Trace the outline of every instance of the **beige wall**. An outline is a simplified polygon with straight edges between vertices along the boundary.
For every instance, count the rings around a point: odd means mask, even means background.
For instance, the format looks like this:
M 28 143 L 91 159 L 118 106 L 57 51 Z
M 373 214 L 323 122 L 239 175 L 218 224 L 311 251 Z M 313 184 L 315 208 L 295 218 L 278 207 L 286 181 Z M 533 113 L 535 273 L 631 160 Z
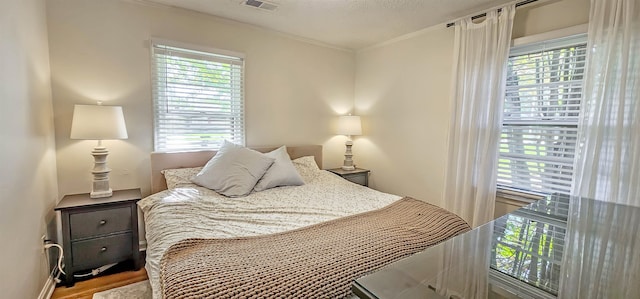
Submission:
M 528 203 L 521 201 L 514 200 L 501 197 L 497 197 L 496 200 L 494 214 L 494 218 L 498 218 L 504 215 L 514 211 L 528 204 Z
M 175 8 L 142 5 L 129 1 L 107 0 L 49 0 L 47 9 L 58 166 L 59 194 L 65 194 L 90 191 L 92 159 L 89 153 L 94 142 L 69 140 L 73 104 L 91 104 L 100 99 L 108 105 L 123 105 L 129 136 L 128 140 L 105 141 L 105 145 L 110 149 L 111 184 L 113 188 L 141 187 L 144 194 L 149 194 L 150 188 L 149 154 L 152 150 L 152 103 L 150 81 L 149 38 L 154 37 L 245 53 L 246 57 L 246 128 L 248 145 L 324 144 L 325 167 L 341 165 L 344 139 L 333 136 L 332 125 L 336 115 L 347 112 L 353 107 L 355 53 L 305 42 L 282 34 L 211 16 Z
M 375 188 L 386 192 L 410 196 L 438 205 L 443 182 L 447 136 L 449 100 L 453 38 L 452 30 L 441 27 L 430 29 L 416 37 L 406 39 L 384 46 L 362 51 L 357 54 L 356 81 L 356 112 L 363 117 L 363 135 L 354 141 L 354 153 L 357 164 L 372 170 L 371 185 Z
M 0 228 L 2 267 L 0 274 L 0 298 L 37 298 L 49 271 L 43 251 L 41 236 L 46 233 L 47 227 L 54 217 L 52 210 L 57 198 L 56 171 L 48 50 L 44 0 L 4 0 L 0 14 L 0 98 L 4 107 L 0 112 L 0 163 L 2 167 L 0 178 Z
M 441 206 L 447 155 L 447 137 L 450 119 L 450 93 L 454 29 L 439 25 L 381 45 L 360 51 L 356 54 L 356 77 L 355 100 L 356 112 L 366 120 L 364 136 L 354 140 L 354 153 L 357 164 L 372 170 L 371 183 L 374 188 L 388 192 L 415 197 Z M 588 22 L 589 0 L 564 0 L 547 2 L 516 10 L 513 38 L 546 32 Z

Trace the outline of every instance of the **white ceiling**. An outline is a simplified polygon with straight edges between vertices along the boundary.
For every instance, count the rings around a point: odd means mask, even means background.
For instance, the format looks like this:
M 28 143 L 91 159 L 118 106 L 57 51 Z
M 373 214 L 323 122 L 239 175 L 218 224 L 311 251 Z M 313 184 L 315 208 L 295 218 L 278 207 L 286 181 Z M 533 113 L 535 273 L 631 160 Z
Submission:
M 356 50 L 377 44 L 428 27 L 453 20 L 512 0 L 277 0 L 266 0 L 279 6 L 275 11 L 266 11 L 243 5 L 244 0 L 146 0 L 152 2 L 189 9 L 270 29 L 343 48 Z

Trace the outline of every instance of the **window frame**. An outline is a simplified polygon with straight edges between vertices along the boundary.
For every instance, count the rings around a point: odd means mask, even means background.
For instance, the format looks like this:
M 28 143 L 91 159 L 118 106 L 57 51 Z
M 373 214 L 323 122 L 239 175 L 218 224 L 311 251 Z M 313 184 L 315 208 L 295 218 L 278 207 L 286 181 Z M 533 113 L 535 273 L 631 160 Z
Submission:
M 239 61 L 240 69 L 239 83 L 241 88 L 237 89 L 240 99 L 238 104 L 241 108 L 238 108 L 241 122 L 234 126 L 241 127 L 241 135 L 239 138 L 227 139 L 242 145 L 246 145 L 246 116 L 245 105 L 246 99 L 245 94 L 245 69 L 246 55 L 242 53 L 238 52 L 181 42 L 157 38 L 152 38 L 149 40 L 150 58 L 151 85 L 153 114 L 153 145 L 154 151 L 163 152 L 210 150 L 218 150 L 222 144 L 222 140 L 218 143 L 213 143 L 209 142 L 202 146 L 176 147 L 167 147 L 166 141 L 162 142 L 162 137 L 159 131 L 160 118 L 159 105 L 162 104 L 159 98 L 159 74 L 157 68 L 157 63 L 156 51 L 162 47 L 170 48 L 183 55 L 196 56 L 202 57 L 201 61 L 224 60 L 235 61 Z M 209 117 L 210 120 L 215 120 L 215 117 Z M 233 101 L 228 102 L 233 106 Z
M 539 38 L 533 37 L 520 38 L 528 42 L 522 43 L 517 39 L 513 41 L 514 46 L 510 50 L 509 55 L 509 59 L 515 56 L 523 55 L 560 48 L 587 44 L 587 34 L 583 32 L 576 33 L 572 31 L 572 34 L 558 37 L 558 34 L 541 34 Z M 529 190 L 502 184 L 498 180 L 500 176 L 497 176 L 496 182 L 497 192 L 497 197 L 501 197 L 528 203 L 550 194 L 546 192 L 538 190 Z M 506 105 L 503 109 L 503 119 L 500 125 L 500 134 L 503 135 L 503 126 L 505 125 L 504 116 Z M 581 88 L 581 94 L 584 90 L 584 72 L 580 88 Z M 580 144 L 575 144 L 574 154 L 576 153 Z M 575 121 L 575 126 L 572 122 L 571 126 L 577 129 L 578 121 Z M 504 100 L 506 103 L 507 97 L 507 90 L 505 89 Z M 499 167 L 496 164 L 496 174 L 498 175 Z M 500 152 L 498 152 L 499 157 L 498 162 L 500 164 Z M 570 28 L 573 31 L 580 28 Z M 500 144 L 503 138 L 501 136 L 499 140 Z M 575 162 L 575 155 L 572 161 Z M 583 93 L 580 98 L 582 101 Z M 588 45 L 585 50 L 588 51 Z M 500 146 L 497 150 L 500 151 Z

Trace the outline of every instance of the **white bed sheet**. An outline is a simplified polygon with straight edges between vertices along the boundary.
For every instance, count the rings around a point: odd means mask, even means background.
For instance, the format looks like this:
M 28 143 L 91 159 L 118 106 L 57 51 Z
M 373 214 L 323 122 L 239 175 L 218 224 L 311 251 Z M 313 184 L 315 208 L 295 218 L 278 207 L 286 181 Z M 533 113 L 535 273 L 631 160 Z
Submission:
M 301 172 L 306 185 L 293 187 L 281 187 L 253 193 L 243 198 L 227 198 L 203 187 L 179 188 L 160 192 L 143 199 L 138 203 L 144 214 L 147 246 L 146 267 L 154 298 L 161 298 L 159 279 L 159 264 L 163 254 L 171 245 L 188 238 L 227 238 L 260 235 L 282 232 L 338 218 L 381 208 L 399 199 L 399 196 L 379 192 L 347 181 L 327 171 L 318 170 L 311 172 Z

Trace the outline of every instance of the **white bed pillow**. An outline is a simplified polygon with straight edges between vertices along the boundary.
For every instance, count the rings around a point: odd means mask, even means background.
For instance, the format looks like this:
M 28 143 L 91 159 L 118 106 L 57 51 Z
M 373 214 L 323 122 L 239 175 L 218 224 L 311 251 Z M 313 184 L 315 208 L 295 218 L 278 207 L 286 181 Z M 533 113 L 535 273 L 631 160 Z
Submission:
M 306 183 L 314 179 L 321 171 L 316 162 L 315 157 L 311 156 L 303 156 L 305 157 L 298 158 L 292 161 L 293 164 L 297 171 L 301 176 Z
M 255 191 L 261 191 L 280 186 L 299 186 L 304 184 L 304 181 L 294 166 L 287 152 L 286 146 L 283 146 L 264 155 L 275 159 L 274 162 L 264 175 L 258 182 L 254 188 Z
M 201 171 L 203 167 L 195 167 L 193 168 L 189 168 L 167 169 L 160 171 L 164 175 L 167 186 L 168 189 L 172 189 L 185 187 L 189 187 L 194 185 L 191 179 Z
M 237 197 L 244 196 L 250 193 L 258 181 L 273 163 L 275 159 L 253 150 L 225 141 L 222 147 L 216 154 L 191 181 L 196 184 L 213 190 L 223 195 L 230 197 Z

